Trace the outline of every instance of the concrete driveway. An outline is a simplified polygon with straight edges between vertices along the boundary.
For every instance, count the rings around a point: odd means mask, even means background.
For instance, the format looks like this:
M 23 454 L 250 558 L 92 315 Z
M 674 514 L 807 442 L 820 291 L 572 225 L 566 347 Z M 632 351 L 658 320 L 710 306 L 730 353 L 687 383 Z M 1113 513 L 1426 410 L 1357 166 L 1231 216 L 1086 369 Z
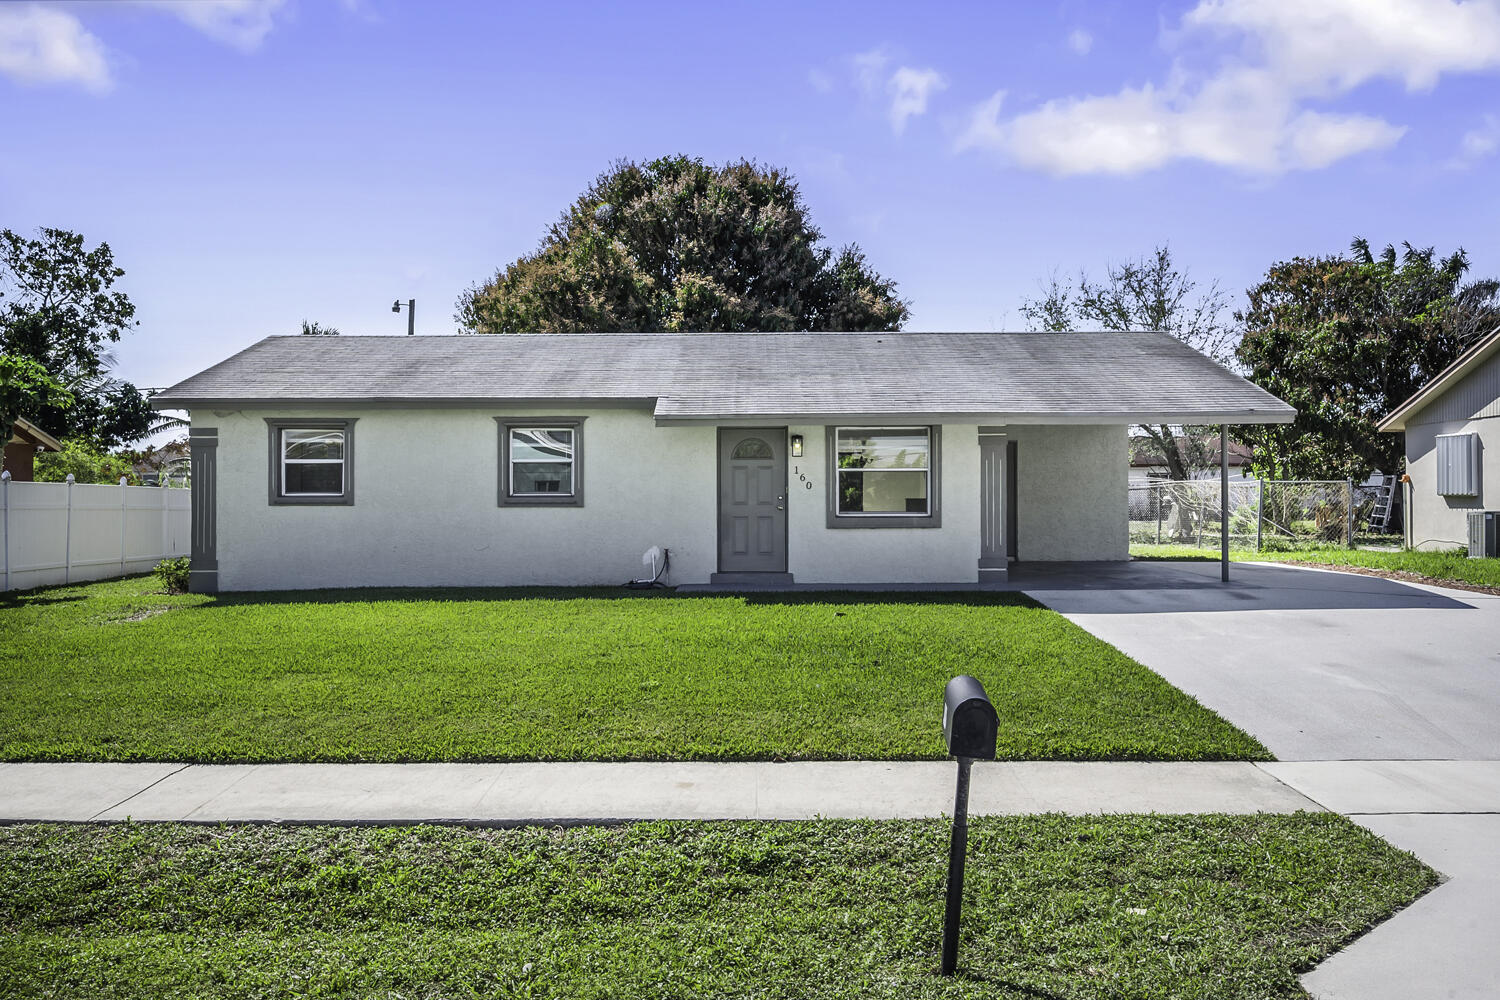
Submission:
M 1217 563 L 1136 562 L 1132 563 L 1025 565 L 1012 572 L 1012 584 L 1158 672 L 1170 682 L 1261 740 L 1282 760 L 1407 759 L 1500 760 L 1500 597 L 1408 584 L 1366 576 L 1268 564 L 1232 564 L 1230 584 L 1221 584 Z
M 1500 868 L 1493 845 L 1500 834 L 1500 770 L 1491 762 L 1500 761 L 1500 597 L 1396 582 L 1366 576 L 1269 564 L 1232 564 L 1230 584 L 1220 583 L 1217 563 L 1142 563 L 1021 566 L 1010 583 L 1121 649 L 1261 740 L 1283 763 L 1262 765 L 1282 781 L 1424 859 L 1451 880 L 1304 976 L 1301 983 L 1318 1000 L 1406 1000 L 1411 997 L 1492 1000 L 1500 995 L 1500 952 L 1494 948 L 1494 927 L 1500 924 Z

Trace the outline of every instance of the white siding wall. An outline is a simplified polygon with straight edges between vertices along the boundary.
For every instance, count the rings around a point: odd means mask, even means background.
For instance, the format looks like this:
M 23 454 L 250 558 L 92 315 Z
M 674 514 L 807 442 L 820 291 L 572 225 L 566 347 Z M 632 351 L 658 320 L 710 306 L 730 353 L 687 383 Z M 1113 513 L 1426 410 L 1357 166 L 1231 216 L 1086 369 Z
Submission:
M 1048 426 L 1012 426 L 1009 433 L 1018 442 L 1017 507 L 1019 559 L 1023 561 L 1120 560 L 1128 559 L 1128 469 L 1126 428 L 1122 426 L 1066 425 Z
M 1412 478 L 1408 541 L 1418 549 L 1437 549 L 1467 545 L 1467 514 L 1473 510 L 1500 510 L 1500 354 L 1496 354 L 1409 419 L 1405 436 L 1408 475 Z M 1474 433 L 1480 436 L 1480 494 L 1471 497 L 1437 495 L 1436 435 Z
M 194 426 L 219 428 L 219 585 L 222 590 L 297 589 L 314 587 L 560 584 L 617 584 L 647 574 L 640 554 L 654 543 L 670 549 L 674 582 L 705 582 L 716 560 L 715 428 L 707 427 L 657 428 L 648 412 L 616 410 L 541 409 L 508 410 L 353 408 L 331 411 L 241 411 L 225 416 L 195 411 Z M 583 430 L 585 506 L 578 508 L 498 507 L 498 415 L 587 417 Z M 268 434 L 265 416 L 354 418 L 355 502 L 353 506 L 273 506 L 268 503 Z
M 218 583 L 222 590 L 296 589 L 321 587 L 558 584 L 618 584 L 646 573 L 639 555 L 653 543 L 672 550 L 672 583 L 704 583 L 717 568 L 717 430 L 713 427 L 657 427 L 648 411 L 525 408 L 521 410 L 352 408 L 338 410 L 194 412 L 194 426 L 218 429 Z M 794 468 L 788 500 L 788 566 L 798 583 L 975 583 L 979 553 L 979 451 L 976 425 L 945 425 L 942 430 L 940 529 L 829 529 L 826 525 L 830 468 L 823 425 L 790 427 L 805 438 L 805 455 L 788 461 Z M 1022 560 L 1123 559 L 1127 557 L 1125 428 L 1116 426 L 1011 427 L 1019 446 L 1018 511 Z M 585 414 L 583 508 L 498 507 L 498 416 L 575 416 Z M 272 506 L 268 502 L 269 441 L 265 417 L 354 418 L 354 506 Z
M 1467 545 L 1467 514 L 1474 510 L 1500 510 L 1500 417 L 1486 417 L 1472 420 L 1457 420 L 1435 423 L 1409 424 L 1406 433 L 1407 471 L 1411 478 L 1410 541 L 1414 548 L 1439 549 Z M 1435 439 L 1438 434 L 1476 433 L 1480 439 L 1480 494 L 1470 497 L 1437 495 L 1437 468 Z

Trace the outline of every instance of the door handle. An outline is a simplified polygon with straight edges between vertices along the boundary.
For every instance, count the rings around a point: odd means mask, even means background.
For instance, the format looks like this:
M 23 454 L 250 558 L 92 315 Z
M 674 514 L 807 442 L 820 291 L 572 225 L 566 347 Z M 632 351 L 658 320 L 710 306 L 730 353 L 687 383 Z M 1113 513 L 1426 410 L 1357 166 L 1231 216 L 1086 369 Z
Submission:
M 777 503 L 776 510 L 785 510 L 784 502 L 786 499 L 786 495 L 781 495 L 777 497 Z

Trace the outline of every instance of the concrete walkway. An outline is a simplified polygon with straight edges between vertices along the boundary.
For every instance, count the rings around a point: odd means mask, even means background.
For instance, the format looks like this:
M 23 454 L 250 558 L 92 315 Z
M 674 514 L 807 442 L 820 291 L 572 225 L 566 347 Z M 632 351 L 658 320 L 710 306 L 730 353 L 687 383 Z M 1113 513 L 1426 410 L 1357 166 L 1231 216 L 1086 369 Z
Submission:
M 951 762 L 807 762 L 784 763 L 255 764 L 251 765 L 40 763 L 0 764 L 0 821 L 111 821 L 409 823 L 421 822 L 562 823 L 665 819 L 921 818 L 951 813 L 955 767 Z M 1399 814 L 1500 814 L 1500 762 L 1280 762 L 1276 763 L 980 762 L 974 766 L 970 807 L 972 814 L 1283 812 L 1325 809 L 1360 816 Z
M 48 763 L 0 764 L 0 820 L 401 823 L 431 822 L 512 823 L 570 823 L 662 819 L 921 818 L 951 814 L 956 766 L 950 762 L 826 762 L 820 763 L 606 763 L 209 765 Z M 1318 804 L 1263 767 L 1249 763 L 1152 763 L 980 762 L 973 770 L 970 809 L 973 814 L 1275 812 L 1320 809 Z

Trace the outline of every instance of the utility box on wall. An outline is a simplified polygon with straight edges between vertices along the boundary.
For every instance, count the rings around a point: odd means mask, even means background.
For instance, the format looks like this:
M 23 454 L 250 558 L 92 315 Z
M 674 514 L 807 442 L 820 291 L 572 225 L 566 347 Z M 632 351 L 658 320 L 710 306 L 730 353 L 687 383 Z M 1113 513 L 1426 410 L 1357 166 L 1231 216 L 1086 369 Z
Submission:
M 1435 435 L 1436 448 L 1437 494 L 1443 496 L 1478 496 L 1480 492 L 1480 444 L 1479 435 L 1472 433 Z

